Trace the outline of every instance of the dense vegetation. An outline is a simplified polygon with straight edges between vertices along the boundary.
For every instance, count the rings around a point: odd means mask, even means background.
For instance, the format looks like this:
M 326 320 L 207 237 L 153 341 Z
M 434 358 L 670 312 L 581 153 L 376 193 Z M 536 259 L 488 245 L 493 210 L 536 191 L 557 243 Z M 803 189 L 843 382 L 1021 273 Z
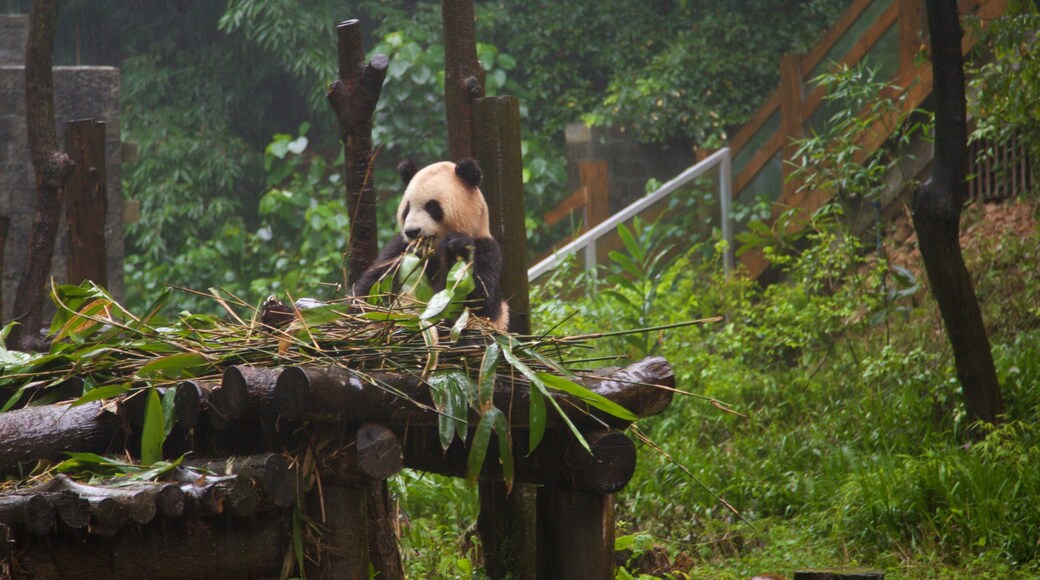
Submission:
M 443 104 L 443 47 L 439 2 L 363 0 L 347 7 L 331 0 L 310 1 L 304 10 L 293 0 L 230 0 L 201 2 L 142 0 L 128 3 L 66 0 L 62 5 L 56 61 L 60 64 L 108 64 L 122 67 L 123 139 L 138 146 L 136 158 L 124 166 L 124 196 L 141 202 L 141 221 L 128 227 L 127 305 L 142 308 L 163 284 L 200 288 L 219 285 L 250 300 L 282 286 L 264 282 L 274 270 L 298 291 L 328 296 L 317 284 L 337 280 L 342 260 L 340 236 L 324 234 L 342 227 L 335 218 L 342 198 L 335 124 L 322 95 L 336 72 L 334 22 L 360 17 L 369 37 L 365 46 L 391 56 L 391 65 L 376 119 L 377 186 L 389 196 L 398 188 L 390 169 L 402 158 L 430 161 L 446 156 Z M 476 1 L 480 60 L 488 71 L 487 94 L 505 92 L 519 96 L 523 107 L 526 191 L 533 243 L 544 243 L 535 227 L 542 214 L 564 196 L 563 124 L 586 118 L 595 123 L 631 126 L 644 141 L 716 140 L 729 128 L 744 121 L 777 81 L 776 54 L 807 49 L 848 0 L 742 0 L 725 4 L 703 0 L 508 2 Z M 306 148 L 292 164 L 295 172 L 306 171 L 307 180 L 277 170 L 285 159 L 284 136 L 291 142 L 306 133 Z M 0 11 L 28 12 L 29 0 L 0 0 Z M 190 299 L 183 306 L 197 311 L 213 305 Z M 318 240 L 301 246 L 292 239 Z M 381 224 L 389 231 L 389 212 Z
M 970 442 L 949 348 L 912 245 L 863 243 L 845 225 L 846 202 L 876 197 L 883 170 L 900 152 L 888 149 L 863 167 L 834 163 L 826 143 L 851 146 L 838 122 L 832 134 L 804 142 L 805 175 L 842 182 L 844 195 L 817 215 L 800 240 L 764 226 L 744 242 L 764 245 L 786 281 L 766 288 L 719 274 L 718 249 L 709 242 L 680 251 L 672 243 L 675 224 L 634 224 L 612 267 L 594 276 L 563 269 L 533 295 L 537 328 L 573 334 L 600 330 L 605 318 L 627 327 L 643 327 L 724 314 L 725 322 L 602 342 L 601 354 L 662 354 L 674 363 L 681 388 L 696 396 L 680 398 L 665 415 L 639 425 L 662 452 L 643 447 L 635 481 L 619 497 L 626 575 L 717 578 L 852 563 L 880 567 L 897 577 L 1034 576 L 1040 572 L 1036 539 L 1040 533 L 1038 447 L 1040 440 L 1040 260 L 1035 191 L 1001 209 L 1016 228 L 985 227 L 985 207 L 967 212 L 964 226 L 986 234 L 970 237 L 966 252 L 987 321 L 1008 411 L 1007 421 L 981 442 Z M 127 165 L 125 192 L 143 203 L 146 219 L 130 230 L 129 303 L 143 303 L 165 283 L 196 287 L 220 284 L 250 300 L 278 290 L 322 295 L 321 283 L 340 282 L 345 213 L 321 87 L 332 75 L 332 2 L 317 2 L 305 13 L 288 0 L 208 2 L 137 2 L 114 20 L 112 3 L 68 0 L 65 59 L 77 58 L 74 30 L 93 31 L 83 50 L 124 65 L 125 137 L 140 144 L 139 160 Z M 775 52 L 802 47 L 846 2 L 661 1 L 648 9 L 631 2 L 478 2 L 482 60 L 489 71 L 489 90 L 517 93 L 523 100 L 531 209 L 544 209 L 560 191 L 560 129 L 579 117 L 598 123 L 637 124 L 640 137 L 655 143 L 678 137 L 709 140 L 744 118 L 775 79 Z M 401 7 L 359 2 L 359 15 L 372 19 L 370 44 L 394 57 L 376 128 L 384 165 L 403 155 L 427 158 L 443 155 L 439 17 L 436 3 L 406 3 Z M 474 494 L 459 481 L 407 473 L 393 483 L 409 522 L 404 528 L 407 565 L 414 577 L 478 575 L 470 528 L 475 519 Z M 1040 134 L 1037 112 L 1036 10 L 1028 8 L 990 31 L 994 60 L 976 72 L 978 135 Z M 854 96 L 845 111 L 884 106 L 859 71 L 841 71 L 832 86 Z M 726 498 L 750 524 L 736 518 L 713 494 Z M 740 414 L 727 413 L 700 397 L 723 401 Z M 735 75 L 748 81 L 735 86 L 724 82 Z

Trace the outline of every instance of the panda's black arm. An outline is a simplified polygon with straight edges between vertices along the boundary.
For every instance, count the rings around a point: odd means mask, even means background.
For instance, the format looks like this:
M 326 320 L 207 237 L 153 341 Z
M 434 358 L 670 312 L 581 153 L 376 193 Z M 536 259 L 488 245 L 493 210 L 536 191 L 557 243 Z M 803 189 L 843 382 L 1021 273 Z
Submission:
M 473 303 L 475 313 L 492 320 L 496 320 L 501 312 L 500 274 L 502 266 L 502 259 L 499 244 L 492 238 L 473 238 L 453 231 L 443 237 L 438 247 L 438 254 L 442 257 L 441 276 L 445 276 L 457 259 L 468 260 L 472 251 L 473 257 L 473 273 L 475 288 L 467 297 L 467 301 Z
M 352 292 L 353 296 L 366 296 L 370 294 L 372 287 L 395 265 L 395 259 L 405 252 L 409 245 L 402 235 L 395 235 L 384 247 L 375 263 L 366 270 L 357 282 L 353 285 Z
M 502 300 L 500 286 L 500 275 L 502 267 L 502 255 L 498 244 L 493 238 L 476 238 L 474 242 L 474 277 L 475 287 L 468 297 L 468 299 L 480 305 L 480 315 L 491 320 L 497 320 L 502 310 Z

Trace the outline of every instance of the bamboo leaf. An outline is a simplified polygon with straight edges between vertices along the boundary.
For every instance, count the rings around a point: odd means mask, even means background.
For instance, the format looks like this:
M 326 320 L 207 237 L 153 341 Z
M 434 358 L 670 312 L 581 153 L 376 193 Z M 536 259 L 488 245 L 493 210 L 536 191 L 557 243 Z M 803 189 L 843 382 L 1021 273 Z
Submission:
M 497 366 L 501 350 L 497 343 L 491 343 L 486 350 L 482 360 L 478 378 L 478 396 L 476 408 L 479 413 L 483 415 L 489 409 L 493 403 L 493 398 Z
M 474 483 L 479 475 L 485 459 L 493 426 L 493 421 L 490 413 L 482 416 L 478 424 L 471 442 L 470 450 L 467 461 L 466 480 L 470 483 Z
M 450 340 L 456 343 L 459 339 L 463 330 L 465 330 L 469 320 L 470 310 L 467 308 L 463 308 L 462 312 L 453 325 L 450 332 Z
M 633 236 L 631 231 L 623 224 L 618 224 L 617 232 L 629 254 L 638 261 L 641 261 L 643 257 L 643 251 Z
M 153 387 L 149 387 L 146 398 L 144 423 L 142 427 L 141 446 L 141 464 L 146 465 L 152 465 L 162 459 L 162 447 L 165 437 L 164 432 L 162 407 L 157 390 Z
M 73 402 L 71 406 L 78 406 L 92 402 L 117 396 L 127 393 L 130 389 L 130 383 L 121 383 L 123 384 L 108 385 L 92 389 Z
M 420 319 L 426 321 L 433 319 L 442 313 L 449 304 L 451 304 L 454 294 L 451 289 L 445 289 L 433 295 L 426 307 L 420 316 Z
M 568 379 L 547 373 L 538 373 L 538 375 L 547 386 L 569 394 L 580 399 L 591 406 L 601 410 L 626 421 L 635 421 L 639 418 L 626 408 L 579 384 Z
M 169 379 L 192 378 L 199 371 L 210 366 L 206 358 L 202 354 L 191 352 L 182 352 L 158 358 L 142 366 L 137 373 L 142 378 Z
M 533 452 L 537 447 L 544 436 L 547 419 L 547 414 L 544 400 L 544 396 L 540 390 L 536 389 L 529 389 L 529 434 L 528 453 Z
M 507 494 L 511 491 L 514 479 L 514 465 L 512 451 L 511 433 L 508 422 L 504 414 L 496 408 L 491 408 L 488 413 L 491 417 L 493 427 L 497 435 L 499 447 L 499 456 L 503 472 L 503 477 Z
M 163 421 L 163 439 L 169 436 L 175 421 L 175 401 L 176 389 L 172 388 L 168 388 L 163 393 L 161 402 Z

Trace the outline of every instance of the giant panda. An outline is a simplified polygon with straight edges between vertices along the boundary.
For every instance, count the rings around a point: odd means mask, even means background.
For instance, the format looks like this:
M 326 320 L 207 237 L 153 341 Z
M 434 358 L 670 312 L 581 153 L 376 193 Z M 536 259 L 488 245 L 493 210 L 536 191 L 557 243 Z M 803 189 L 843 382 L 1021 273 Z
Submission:
M 424 237 L 433 242 L 434 251 L 426 270 L 434 291 L 443 290 L 447 273 L 457 259 L 467 260 L 472 252 L 475 288 L 467 297 L 472 312 L 489 320 L 495 328 L 506 332 L 508 324 L 508 306 L 501 296 L 499 279 L 502 263 L 500 247 L 490 234 L 488 208 L 479 187 L 483 173 L 475 160 L 467 158 L 455 163 L 443 161 L 419 169 L 410 161 L 401 162 L 396 168 L 406 188 L 396 214 L 400 233 L 387 243 L 376 262 L 362 275 L 353 288 L 354 296 L 367 296 L 378 281 L 393 270 L 399 259 L 416 241 Z

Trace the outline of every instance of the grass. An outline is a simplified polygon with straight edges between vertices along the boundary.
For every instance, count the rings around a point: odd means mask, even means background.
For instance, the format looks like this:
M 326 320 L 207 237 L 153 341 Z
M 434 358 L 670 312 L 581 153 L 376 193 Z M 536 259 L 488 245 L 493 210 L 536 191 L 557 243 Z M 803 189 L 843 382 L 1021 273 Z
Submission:
M 745 417 L 724 413 L 702 400 L 681 397 L 661 416 L 639 422 L 642 430 L 686 470 L 643 446 L 635 478 L 618 497 L 619 531 L 627 559 L 619 578 L 746 578 L 765 571 L 789 576 L 796 568 L 862 566 L 884 570 L 889 578 L 979 578 L 1036 577 L 1040 572 L 1040 428 L 1040 318 L 1036 293 L 1040 287 L 1040 238 L 1034 228 L 1026 235 L 990 233 L 964 249 L 988 325 L 1009 420 L 979 443 L 968 440 L 960 390 L 939 316 L 918 269 L 918 290 L 893 297 L 880 282 L 892 285 L 891 268 L 851 245 L 846 256 L 837 256 L 831 232 L 820 232 L 812 247 L 791 263 L 788 283 L 762 290 L 739 280 L 724 281 L 707 267 L 679 260 L 656 278 L 652 325 L 725 313 L 724 323 L 669 331 L 644 346 L 672 361 L 681 388 L 730 403 Z M 559 322 L 561 312 L 578 311 L 559 330 L 567 335 L 588 332 L 607 316 L 625 322 L 625 305 L 604 295 L 582 300 L 555 300 L 551 292 L 537 299 L 536 320 L 546 326 Z M 454 506 L 474 491 L 454 484 L 410 488 L 403 505 Z M 640 356 L 637 343 L 604 340 L 600 351 Z M 447 559 L 472 558 L 468 539 L 438 552 Z M 449 536 L 459 539 L 474 521 L 475 511 L 454 520 Z M 752 524 L 741 523 L 707 489 L 735 505 Z M 841 282 L 818 275 L 845 259 Z M 633 318 L 645 311 L 638 295 L 629 294 Z M 813 248 L 825 248 L 827 268 L 813 268 L 824 261 Z

